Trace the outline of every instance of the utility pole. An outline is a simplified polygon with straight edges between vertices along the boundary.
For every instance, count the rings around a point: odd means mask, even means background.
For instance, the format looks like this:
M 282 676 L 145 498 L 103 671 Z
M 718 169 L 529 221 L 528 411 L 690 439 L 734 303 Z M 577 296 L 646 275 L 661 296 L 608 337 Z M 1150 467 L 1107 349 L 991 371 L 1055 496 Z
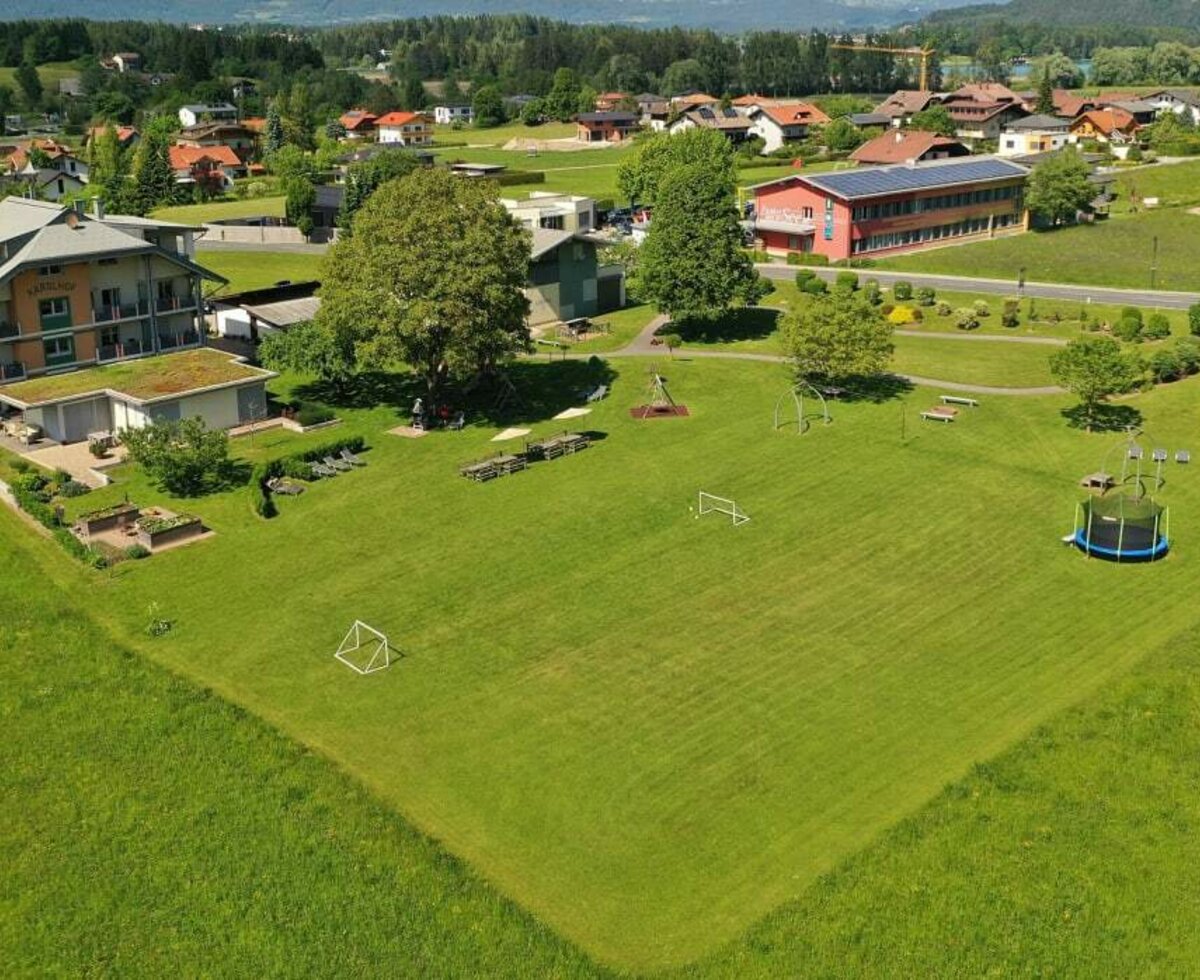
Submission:
M 1150 288 L 1155 290 L 1156 284 L 1158 253 L 1158 248 L 1159 240 L 1157 235 L 1153 236 L 1152 255 L 1152 260 L 1150 272 Z

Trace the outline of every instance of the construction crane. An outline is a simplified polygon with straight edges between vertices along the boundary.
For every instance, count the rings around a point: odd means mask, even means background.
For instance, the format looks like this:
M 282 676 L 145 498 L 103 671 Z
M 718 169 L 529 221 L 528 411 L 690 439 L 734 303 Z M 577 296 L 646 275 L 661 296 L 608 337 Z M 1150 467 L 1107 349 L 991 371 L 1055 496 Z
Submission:
M 910 47 L 895 47 L 861 44 L 834 43 L 830 45 L 831 48 L 843 50 L 881 52 L 920 58 L 919 83 L 919 90 L 923 92 L 929 91 L 929 59 L 937 50 L 932 48 Z

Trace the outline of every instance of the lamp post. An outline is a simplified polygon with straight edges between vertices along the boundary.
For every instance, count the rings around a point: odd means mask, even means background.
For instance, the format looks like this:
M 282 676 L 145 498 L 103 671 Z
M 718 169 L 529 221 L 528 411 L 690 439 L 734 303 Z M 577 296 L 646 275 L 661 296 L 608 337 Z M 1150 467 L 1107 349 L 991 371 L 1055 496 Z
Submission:
M 1152 260 L 1150 270 L 1150 289 L 1155 289 L 1156 285 L 1158 250 L 1159 239 L 1157 235 L 1153 236 L 1152 251 Z
M 1018 270 L 1017 289 L 1018 299 L 1022 296 L 1025 285 L 1026 277 L 1026 268 L 1022 266 Z

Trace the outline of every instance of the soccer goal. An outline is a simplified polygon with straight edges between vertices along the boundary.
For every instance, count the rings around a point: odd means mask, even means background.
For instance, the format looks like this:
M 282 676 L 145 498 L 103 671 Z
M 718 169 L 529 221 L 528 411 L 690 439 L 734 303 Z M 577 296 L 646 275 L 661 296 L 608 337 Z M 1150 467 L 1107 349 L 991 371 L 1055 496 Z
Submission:
M 387 635 L 356 619 L 335 653 L 334 657 L 358 673 L 363 675 L 387 668 L 391 660 L 391 650 Z
M 729 516 L 735 526 L 748 522 L 751 518 L 739 509 L 736 503 L 732 500 L 700 491 L 698 498 L 697 519 L 701 516 L 711 513 L 719 513 Z

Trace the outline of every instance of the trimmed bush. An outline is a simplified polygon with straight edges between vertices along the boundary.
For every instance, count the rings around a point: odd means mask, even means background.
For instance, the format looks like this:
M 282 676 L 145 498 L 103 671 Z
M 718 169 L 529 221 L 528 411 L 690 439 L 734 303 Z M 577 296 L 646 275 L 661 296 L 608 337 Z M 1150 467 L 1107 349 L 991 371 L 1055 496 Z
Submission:
M 1140 326 L 1144 326 L 1144 320 L 1142 311 L 1139 307 L 1127 306 L 1122 308 L 1119 317 L 1122 320 L 1128 319 L 1137 321 Z
M 835 287 L 838 291 L 845 292 L 854 292 L 858 290 L 859 286 L 859 279 L 858 275 L 852 272 L 839 272 L 836 277 L 835 282 Z
M 829 265 L 829 261 L 828 257 L 822 254 L 813 252 L 790 252 L 787 256 L 787 260 L 788 264 L 804 266 L 825 266 Z
M 1003 304 L 1001 318 L 1001 325 L 1006 328 L 1016 328 L 1019 324 L 1019 302 L 1014 299 L 1006 299 Z
M 285 476 L 294 479 L 313 480 L 313 475 L 308 463 L 321 460 L 325 456 L 337 456 L 343 448 L 357 454 L 366 450 L 365 440 L 360 435 L 332 441 L 304 450 L 258 464 L 251 473 L 250 490 L 252 507 L 259 516 L 269 519 L 277 515 L 278 511 L 268 485 L 269 480 Z
M 531 171 L 511 170 L 500 174 L 492 178 L 500 186 L 504 186 L 537 183 L 545 183 L 547 174 L 543 171 Z
M 882 301 L 881 289 L 877 280 L 871 279 L 865 282 L 862 288 L 863 294 L 871 305 L 878 306 Z
M 1200 370 L 1200 340 L 1189 337 L 1177 339 L 1174 345 L 1174 351 L 1179 359 L 1183 373 L 1193 374 Z
M 1193 335 L 1200 336 L 1200 303 L 1195 303 L 1188 307 L 1188 314 L 1189 332 Z
M 980 325 L 977 312 L 974 308 L 961 308 L 955 312 L 955 324 L 958 329 L 965 330 L 972 330 L 977 329 Z
M 977 317 L 984 318 L 990 316 L 990 307 L 984 300 L 976 300 L 973 304 L 974 311 Z
M 802 288 L 805 283 L 816 278 L 816 273 L 811 269 L 801 269 L 796 272 L 794 280 L 795 284 L 798 288 Z
M 915 298 L 920 306 L 929 307 L 934 305 L 936 298 L 936 292 L 934 288 L 926 286 L 917 289 L 915 293 Z
M 913 295 L 913 288 L 910 282 L 901 280 L 894 283 L 892 287 L 893 298 L 899 301 L 906 301 L 912 299 Z
M 800 287 L 801 291 L 811 295 L 824 295 L 828 290 L 827 284 L 824 280 L 817 278 L 812 278 L 804 282 Z
M 1146 320 L 1143 335 L 1147 340 L 1160 340 L 1170 336 L 1171 331 L 1169 318 L 1164 314 L 1156 312 L 1151 314 Z
M 1127 317 L 1123 315 L 1113 327 L 1113 333 L 1120 339 L 1127 342 L 1136 343 L 1141 342 L 1143 326 L 1140 315 L 1136 318 L 1131 316 Z
M 913 307 L 901 304 L 894 307 L 886 316 L 887 320 L 894 325 L 905 325 L 913 322 L 917 319 L 916 315 L 918 311 Z
M 1181 359 L 1176 351 L 1172 349 L 1155 350 L 1147 360 L 1147 366 L 1153 379 L 1160 383 L 1176 380 L 1184 373 L 1183 365 Z
M 319 403 L 303 403 L 296 409 L 295 419 L 301 426 L 308 427 L 331 421 L 335 418 L 335 413 L 329 407 Z
M 952 312 L 952 308 L 950 304 L 944 301 L 937 303 L 936 309 L 936 313 L 941 316 L 950 316 Z

